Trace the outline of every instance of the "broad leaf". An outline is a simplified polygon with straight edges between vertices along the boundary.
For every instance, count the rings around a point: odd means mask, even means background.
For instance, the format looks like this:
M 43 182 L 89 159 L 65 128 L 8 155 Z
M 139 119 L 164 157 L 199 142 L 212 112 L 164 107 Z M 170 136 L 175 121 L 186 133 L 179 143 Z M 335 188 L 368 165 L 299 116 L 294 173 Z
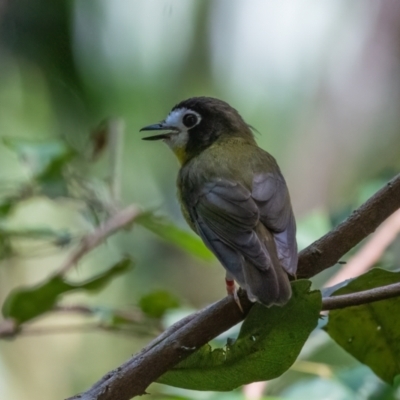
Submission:
M 237 339 L 233 344 L 228 343 L 225 347 L 212 350 L 210 345 L 204 346 L 177 366 L 162 376 L 158 382 L 187 389 L 221 391 L 228 391 L 248 383 L 273 379 L 284 373 L 294 362 L 312 330 L 317 326 L 321 304 L 320 291 L 309 291 L 311 283 L 306 280 L 300 280 L 292 283 L 293 295 L 288 304 L 283 307 L 275 306 L 268 308 L 256 303 L 250 311 L 243 324 Z
M 112 279 L 130 269 L 132 260 L 124 259 L 113 266 L 105 272 L 87 281 L 80 283 L 70 283 L 64 280 L 63 277 L 56 275 L 34 287 L 19 288 L 12 291 L 6 299 L 3 306 L 2 312 L 4 317 L 13 319 L 19 324 L 32 319 L 52 309 L 56 303 L 60 295 L 73 291 L 80 290 L 91 292 L 95 292 L 100 290 L 107 286 Z
M 199 238 L 188 232 L 179 228 L 165 218 L 154 215 L 152 212 L 147 212 L 140 215 L 135 221 L 135 223 L 139 224 L 169 242 L 179 246 L 191 254 L 208 261 L 213 259 L 213 255 L 207 248 Z
M 332 338 L 342 347 L 362 363 L 367 365 L 382 379 L 389 383 L 393 382 L 394 377 L 400 373 L 400 317 L 400 298 L 393 298 L 368 304 L 330 311 L 328 325 L 324 328 Z M 336 295 L 352 293 L 398 282 L 400 281 L 400 273 L 391 272 L 376 268 L 349 282 L 347 286 L 335 291 Z

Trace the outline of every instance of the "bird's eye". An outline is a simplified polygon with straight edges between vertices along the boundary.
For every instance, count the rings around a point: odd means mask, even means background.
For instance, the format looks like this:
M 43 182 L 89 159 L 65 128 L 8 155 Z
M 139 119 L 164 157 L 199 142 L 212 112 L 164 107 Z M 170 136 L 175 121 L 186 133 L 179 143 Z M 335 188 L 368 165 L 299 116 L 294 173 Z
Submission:
M 190 128 L 194 126 L 198 123 L 198 118 L 195 114 L 189 113 L 188 113 L 183 117 L 182 121 L 184 125 L 188 128 Z

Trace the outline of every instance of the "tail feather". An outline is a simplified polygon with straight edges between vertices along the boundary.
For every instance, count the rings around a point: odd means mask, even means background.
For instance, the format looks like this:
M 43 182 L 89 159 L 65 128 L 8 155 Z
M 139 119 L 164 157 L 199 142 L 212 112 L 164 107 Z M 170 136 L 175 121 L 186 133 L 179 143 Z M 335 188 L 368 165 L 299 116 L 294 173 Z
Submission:
M 291 296 L 291 286 L 287 274 L 280 265 L 262 270 L 246 263 L 244 267 L 245 287 L 250 300 L 259 302 L 266 306 L 277 305 L 283 305 L 287 303 Z
M 277 305 L 283 305 L 288 302 L 292 294 L 290 282 L 287 274 L 279 259 L 275 242 L 272 233 L 267 230 L 264 225 L 259 224 L 257 231 L 259 237 L 261 238 L 270 257 L 271 264 L 262 269 L 258 268 L 247 261 L 243 264 L 243 271 L 246 289 L 250 300 L 259 302 L 266 306 Z

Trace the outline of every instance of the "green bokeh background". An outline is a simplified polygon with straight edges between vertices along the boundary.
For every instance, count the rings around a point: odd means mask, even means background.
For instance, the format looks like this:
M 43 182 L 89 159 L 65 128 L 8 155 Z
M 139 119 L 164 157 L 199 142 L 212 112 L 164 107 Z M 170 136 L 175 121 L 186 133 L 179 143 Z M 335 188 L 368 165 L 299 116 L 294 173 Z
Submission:
M 179 226 L 187 230 L 174 194 L 178 163 L 165 145 L 140 141 L 140 127 L 163 119 L 175 104 L 187 97 L 206 95 L 223 99 L 239 110 L 244 119 L 258 130 L 257 142 L 277 158 L 289 186 L 299 227 L 299 244 L 303 247 L 326 232 L 389 177 L 393 176 L 400 167 L 400 80 L 398 74 L 400 63 L 400 7 L 395 1 L 346 0 L 286 0 L 278 2 L 271 0 L 103 0 L 93 1 L 14 0 L 0 2 L 0 137 L 39 140 L 61 138 L 78 151 L 83 151 L 90 131 L 104 118 L 116 116 L 124 119 L 126 127 L 123 151 L 122 202 L 126 205 L 134 202 L 164 213 Z M 0 399 L 61 399 L 86 389 L 106 372 L 121 363 L 147 343 L 151 336 L 113 334 L 96 329 L 88 332 L 21 335 L 13 341 L 0 341 Z M 201 261 L 162 241 L 140 226 L 131 231 L 119 233 L 85 259 L 70 276 L 81 281 L 116 262 L 121 254 L 130 254 L 136 261 L 135 270 L 116 279 L 105 291 L 95 296 L 77 295 L 68 299 L 70 303 L 100 304 L 123 309 L 136 305 L 140 297 L 154 290 L 168 290 L 181 300 L 182 309 L 196 309 L 225 296 L 223 269 L 214 262 Z M 324 332 L 316 331 L 302 352 L 301 361 L 281 377 L 268 383 L 265 393 L 287 399 L 360 399 L 392 399 L 396 395 L 372 373 L 332 342 Z M 20 255 L 0 260 L 0 303 L 18 285 L 39 283 L 60 265 L 68 251 L 45 251 L 20 241 L 13 244 Z M 28 199 L 16 208 L 7 223 L 16 228 L 47 227 L 81 233 L 91 228 L 73 203 L 39 198 Z M 8 147 L 0 142 L 0 198 L 12 193 L 18 183 L 28 180 L 29 172 Z M 155 385 L 150 388 L 150 398 L 248 399 L 242 390 L 226 394 L 196 393 Z M 94 179 L 104 179 L 108 173 L 106 160 L 102 158 L 91 166 L 88 174 Z M 44 328 L 82 322 L 83 318 L 60 315 L 42 324 Z M 397 239 L 387 256 L 391 266 L 399 266 L 400 254 Z M 316 278 L 315 285 L 321 284 L 333 271 Z

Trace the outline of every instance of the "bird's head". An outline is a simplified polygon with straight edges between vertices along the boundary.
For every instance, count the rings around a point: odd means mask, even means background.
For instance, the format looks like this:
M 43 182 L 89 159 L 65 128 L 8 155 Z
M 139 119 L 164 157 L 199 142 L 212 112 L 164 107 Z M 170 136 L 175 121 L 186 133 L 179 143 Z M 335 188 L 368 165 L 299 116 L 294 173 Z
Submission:
M 200 153 L 220 138 L 222 137 L 231 136 L 241 137 L 253 141 L 253 136 L 250 127 L 243 120 L 237 111 L 225 102 L 214 98 L 206 97 L 195 97 L 181 102 L 175 106 L 164 120 L 158 123 L 144 127 L 140 131 L 165 131 L 162 133 L 143 138 L 143 140 L 163 140 L 174 152 L 182 164 L 189 160 Z

